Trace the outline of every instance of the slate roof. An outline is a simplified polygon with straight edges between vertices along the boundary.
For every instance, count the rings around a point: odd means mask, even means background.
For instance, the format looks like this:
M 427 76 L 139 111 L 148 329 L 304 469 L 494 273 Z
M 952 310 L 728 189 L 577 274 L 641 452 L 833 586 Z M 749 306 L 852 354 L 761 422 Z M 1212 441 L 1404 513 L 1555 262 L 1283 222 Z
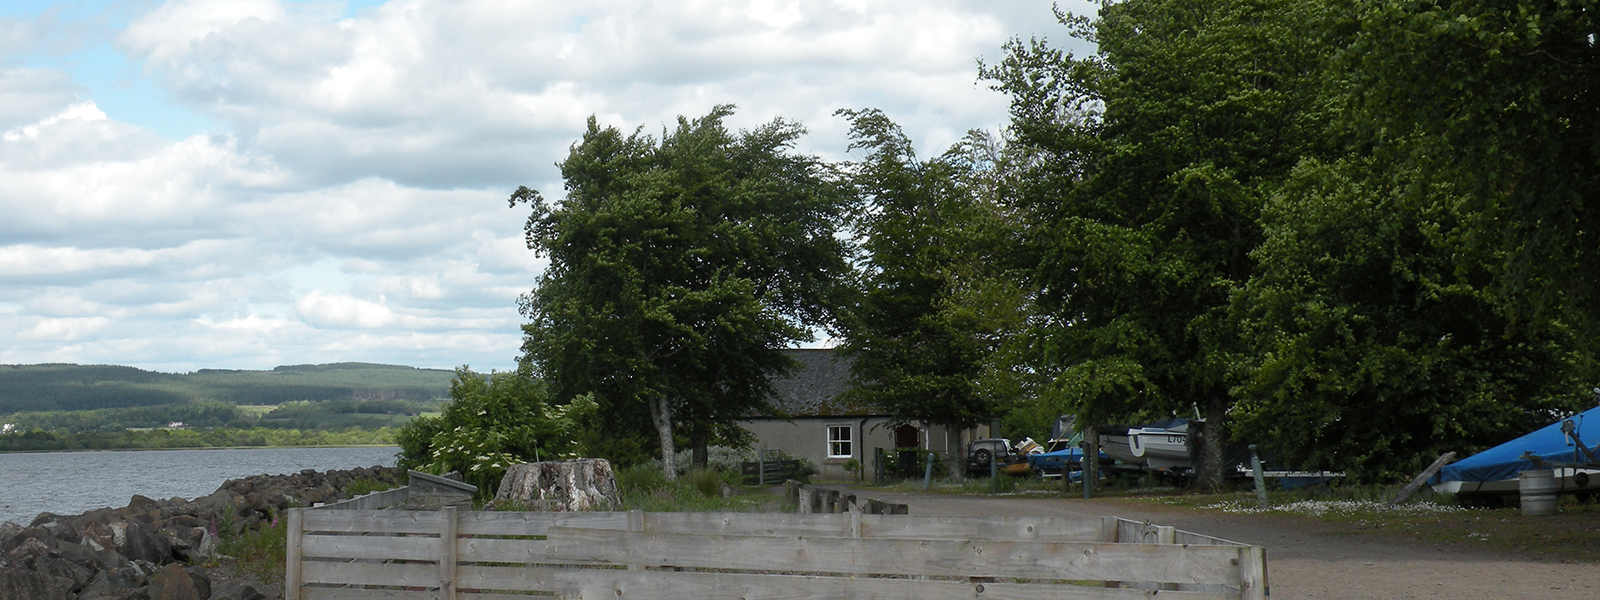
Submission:
M 778 396 L 773 404 L 780 411 L 794 418 L 813 417 L 862 416 L 877 415 L 882 413 L 870 407 L 847 404 L 837 398 L 849 388 L 850 372 L 849 362 L 836 356 L 833 349 L 789 349 L 784 352 L 802 364 L 801 369 L 789 377 L 773 381 Z

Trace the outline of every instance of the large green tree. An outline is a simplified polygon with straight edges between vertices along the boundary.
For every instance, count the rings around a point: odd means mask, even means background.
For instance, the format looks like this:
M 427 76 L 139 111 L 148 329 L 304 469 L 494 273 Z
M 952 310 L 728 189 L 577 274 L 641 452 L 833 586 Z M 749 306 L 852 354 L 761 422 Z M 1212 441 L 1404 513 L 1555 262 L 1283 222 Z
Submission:
M 1349 156 L 1333 163 L 1306 161 L 1264 209 L 1265 241 L 1252 255 L 1259 261 L 1256 277 L 1235 297 L 1244 332 L 1255 351 L 1238 365 L 1245 374 L 1232 415 L 1245 438 L 1274 450 L 1275 457 L 1296 468 L 1345 471 L 1358 480 L 1388 482 L 1410 476 L 1445 451 L 1468 451 L 1492 445 L 1547 423 L 1554 415 L 1581 405 L 1585 378 L 1594 375 L 1592 356 L 1571 328 L 1557 320 L 1515 320 L 1508 304 L 1492 290 L 1489 266 L 1462 264 L 1451 241 L 1472 221 L 1444 205 L 1414 202 L 1407 192 L 1410 171 L 1390 169 L 1371 156 Z
M 811 338 L 813 329 L 830 325 L 834 305 L 850 272 L 847 244 L 837 235 L 850 207 L 850 196 L 825 163 L 791 149 L 804 129 L 781 119 L 749 131 L 731 132 L 722 123 L 734 109 L 721 105 L 701 119 L 683 119 L 658 139 L 638 132 L 628 135 L 590 119 L 587 131 L 561 166 L 567 197 L 549 206 L 534 191 L 519 187 L 511 203 L 526 202 L 534 209 L 527 223 L 527 245 L 551 260 L 536 289 L 523 297 L 525 357 L 549 383 L 556 399 L 592 394 L 601 407 L 600 428 L 617 443 L 602 452 L 621 452 L 642 428 L 654 430 L 668 477 L 674 477 L 675 432 L 686 429 L 691 442 L 701 450 L 717 429 L 741 418 L 770 411 L 771 379 L 794 367 L 781 349 Z
M 1349 0 L 1340 4 L 1353 38 L 1340 55 L 1341 77 L 1348 83 L 1351 125 L 1365 130 L 1386 165 L 1402 165 L 1416 173 L 1408 192 L 1434 204 L 1459 204 L 1460 212 L 1474 220 L 1453 240 L 1467 262 L 1490 266 L 1500 295 L 1523 316 L 1575 309 L 1593 328 L 1600 285 L 1600 141 L 1600 41 L 1600 3 L 1593 0 Z
M 1028 219 L 1025 246 L 1045 323 L 1046 364 L 1059 365 L 1052 394 L 1067 409 L 1094 423 L 1199 410 L 1205 415 L 1210 438 L 1198 472 L 1201 485 L 1218 486 L 1236 375 L 1231 367 L 1245 350 L 1229 309 L 1231 295 L 1247 283 L 1255 267 L 1249 253 L 1260 243 L 1259 213 L 1264 197 L 1305 154 L 1318 152 L 1321 141 L 1315 84 L 1325 47 L 1315 42 L 1319 15 L 1313 4 L 1291 0 L 1129 0 L 1102 3 L 1097 20 L 1062 15 L 1076 36 L 1098 44 L 1095 54 L 1079 58 L 1040 41 L 1010 43 L 1005 59 L 983 71 L 1012 97 L 1012 130 L 1033 158 L 1032 184 L 1019 191 Z
M 898 419 L 966 429 L 998 417 L 1019 394 L 1001 351 L 1011 332 L 1022 327 L 1028 300 L 1004 269 L 1009 242 L 1003 207 L 996 201 L 1005 158 L 1002 145 L 978 132 L 935 159 L 918 160 L 910 139 L 880 110 L 841 111 L 852 123 L 853 148 L 868 151 L 864 159 L 849 165 L 853 182 L 866 207 L 858 223 L 866 261 L 862 279 L 863 293 L 849 312 L 842 351 L 849 357 L 856 386 L 846 394 L 850 399 L 887 410 Z

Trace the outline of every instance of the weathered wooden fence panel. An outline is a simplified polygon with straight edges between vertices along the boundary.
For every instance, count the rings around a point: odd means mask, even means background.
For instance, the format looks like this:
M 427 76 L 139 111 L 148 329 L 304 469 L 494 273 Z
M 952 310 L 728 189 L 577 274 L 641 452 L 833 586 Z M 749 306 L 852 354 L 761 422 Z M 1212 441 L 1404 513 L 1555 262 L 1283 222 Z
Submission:
M 654 567 L 686 567 L 737 570 L 776 570 L 863 575 L 906 575 L 1057 580 L 1121 580 L 1239 585 L 1238 567 L 1240 547 L 1064 542 L 1028 542 L 767 536 L 727 536 L 633 532 L 593 529 L 551 528 L 548 540 L 549 556 L 554 559 Z
M 1114 517 L 1087 520 L 1056 517 L 945 517 L 865 514 L 679 513 L 470 512 L 447 509 L 437 511 L 291 510 L 286 595 L 289 600 L 506 600 L 540 592 L 574 598 L 931 598 L 1062 598 L 1107 599 L 1144 597 L 1152 593 L 1179 599 L 1265 599 L 1265 555 L 1260 548 Z
M 560 597 L 579 599 L 598 598 L 619 598 L 625 600 L 679 600 L 685 598 L 700 600 L 790 599 L 799 600 L 964 600 L 1129 600 L 1151 597 L 1144 590 L 1062 585 L 878 578 L 643 571 L 596 570 L 563 570 L 556 575 L 556 587 L 562 591 Z M 1159 597 L 1177 600 L 1227 600 L 1238 596 L 1207 593 L 1163 592 Z

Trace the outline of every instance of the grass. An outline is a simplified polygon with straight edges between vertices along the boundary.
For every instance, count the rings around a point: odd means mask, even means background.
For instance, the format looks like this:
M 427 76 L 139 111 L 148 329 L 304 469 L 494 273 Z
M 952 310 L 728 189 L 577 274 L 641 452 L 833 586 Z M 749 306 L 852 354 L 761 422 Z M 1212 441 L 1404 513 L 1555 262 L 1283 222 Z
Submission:
M 1470 548 L 1587 563 L 1600 562 L 1600 529 L 1593 525 L 1600 520 L 1600 503 L 1578 503 L 1573 496 L 1562 496 L 1555 516 L 1523 516 L 1517 508 L 1482 509 L 1461 507 L 1452 496 L 1436 495 L 1426 491 L 1397 506 L 1389 506 L 1388 500 L 1399 486 L 1342 486 L 1322 489 L 1268 492 L 1269 507 L 1259 508 L 1253 492 L 1170 495 L 1146 498 L 1153 502 L 1199 510 L 1252 515 L 1281 515 L 1317 523 L 1334 535 L 1368 536 L 1408 541 L 1421 544 Z
M 208 567 L 226 565 L 240 577 L 262 582 L 282 582 L 285 577 L 285 556 L 287 519 L 279 515 L 270 524 L 260 529 L 244 529 L 226 516 L 218 526 L 218 553 L 233 560 L 227 562 L 217 559 L 207 563 Z
M 616 475 L 623 510 L 640 510 L 658 512 L 751 512 L 775 510 L 782 501 L 778 496 L 751 493 L 739 485 L 737 474 L 714 469 L 694 470 L 681 474 L 676 481 L 668 482 L 658 467 L 645 465 L 621 469 Z M 737 492 L 724 497 L 723 490 Z

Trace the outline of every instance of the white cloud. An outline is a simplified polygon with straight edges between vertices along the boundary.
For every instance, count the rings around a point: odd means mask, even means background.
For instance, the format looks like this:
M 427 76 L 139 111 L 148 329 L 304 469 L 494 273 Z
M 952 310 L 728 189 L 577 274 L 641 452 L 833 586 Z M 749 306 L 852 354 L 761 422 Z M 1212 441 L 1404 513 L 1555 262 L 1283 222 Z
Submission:
M 85 318 L 65 318 L 43 319 L 38 321 L 31 327 L 21 333 L 19 337 L 25 340 L 38 340 L 67 342 L 79 340 L 107 329 L 112 323 L 111 319 L 100 317 L 87 317 Z
M 352 20 L 290 10 L 273 1 L 193 0 L 169 3 L 132 23 L 119 42 L 146 62 L 181 98 L 235 126 L 261 150 L 313 181 L 336 182 L 375 176 L 411 185 L 449 187 L 524 182 L 530 175 L 545 177 L 591 113 L 620 126 L 667 123 L 680 114 L 698 116 L 717 103 L 742 103 L 748 125 L 782 115 L 808 121 L 815 127 L 842 128 L 827 115 L 839 107 L 900 107 L 913 134 L 936 124 L 918 114 L 923 106 L 942 106 L 940 117 L 969 126 L 998 126 L 1005 100 L 975 84 L 974 57 L 994 54 L 1011 31 L 983 3 L 946 1 L 847 4 L 766 0 L 672 3 L 626 0 L 575 3 L 552 0 L 396 0 Z M 1028 2 L 1041 17 L 1049 21 L 1047 2 Z
M 531 288 L 546 264 L 523 244 L 524 208 L 508 209 L 504 200 L 517 183 L 560 197 L 559 163 L 591 114 L 608 126 L 657 128 L 725 102 L 741 106 L 731 125 L 746 128 L 782 115 L 812 128 L 802 149 L 842 159 L 846 123 L 830 115 L 838 108 L 882 107 L 930 152 L 954 141 L 971 127 L 997 127 L 1005 117 L 1006 100 L 975 80 L 974 58 L 997 57 L 1005 38 L 1053 31 L 1048 0 L 725 1 L 394 0 L 347 18 L 338 3 L 271 0 L 171 0 L 133 17 L 116 36 L 103 34 L 111 20 L 75 25 L 0 19 L 0 281 L 0 362 L 96 362 L 178 370 L 354 360 L 446 367 L 468 363 L 484 368 L 509 367 L 520 343 L 516 297 Z M 13 57 L 75 51 L 87 41 L 49 42 L 48 35 L 89 31 L 114 42 L 171 99 L 223 125 L 221 133 L 174 140 L 117 119 L 110 100 L 120 89 L 72 71 L 86 56 L 56 61 L 57 68 L 21 67 Z
M 391 309 L 381 304 L 344 295 L 332 295 L 317 291 L 313 291 L 300 298 L 296 305 L 297 311 L 308 322 L 319 327 L 342 328 L 375 328 L 389 326 L 397 320 Z

